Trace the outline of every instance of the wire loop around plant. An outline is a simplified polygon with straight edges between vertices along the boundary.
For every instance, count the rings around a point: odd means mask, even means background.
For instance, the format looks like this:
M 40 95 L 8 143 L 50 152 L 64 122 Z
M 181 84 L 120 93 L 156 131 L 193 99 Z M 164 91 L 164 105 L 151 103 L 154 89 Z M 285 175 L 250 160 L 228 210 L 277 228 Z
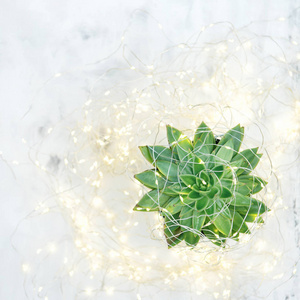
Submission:
M 255 222 L 260 223 L 264 222 L 261 215 L 269 210 L 265 203 L 251 196 L 261 191 L 267 182 L 261 178 L 252 174 L 262 155 L 258 153 L 258 148 L 246 149 L 239 152 L 244 136 L 244 128 L 238 125 L 226 132 L 220 139 L 216 138 L 208 126 L 203 121 L 195 132 L 194 139 L 191 140 L 179 130 L 167 124 L 168 147 L 157 145 L 140 147 L 141 153 L 155 168 L 135 175 L 136 179 L 150 189 L 135 206 L 134 210 L 147 212 L 158 211 L 164 220 L 164 233 L 169 249 L 184 240 L 189 247 L 195 247 L 199 241 L 209 241 L 220 247 L 226 247 L 226 242 L 229 238 L 239 242 L 239 234 L 250 234 L 251 231 L 247 224 Z

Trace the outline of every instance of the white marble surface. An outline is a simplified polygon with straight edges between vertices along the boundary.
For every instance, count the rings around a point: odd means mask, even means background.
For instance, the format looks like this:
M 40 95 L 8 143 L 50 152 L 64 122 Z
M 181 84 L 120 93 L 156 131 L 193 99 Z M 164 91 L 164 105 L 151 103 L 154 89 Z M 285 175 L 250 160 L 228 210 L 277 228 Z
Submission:
M 49 128 L 55 127 L 71 113 L 82 106 L 88 98 L 88 90 L 102 70 L 125 65 L 120 56 L 108 61 L 114 65 L 103 64 L 88 66 L 107 56 L 118 48 L 125 29 L 136 14 L 142 32 L 130 31 L 130 38 L 134 51 L 143 57 L 144 61 L 151 63 L 151 58 L 171 45 L 184 42 L 204 26 L 218 22 L 228 21 L 238 28 L 259 20 L 250 29 L 260 35 L 266 35 L 293 40 L 300 43 L 300 12 L 297 8 L 300 2 L 295 0 L 253 1 L 170 1 L 140 1 L 136 0 L 86 1 L 10 1 L 2 0 L 0 14 L 0 134 L 1 140 L 0 181 L 1 199 L 0 222 L 0 279 L 0 299 L 75 299 L 74 286 L 65 284 L 64 294 L 58 289 L 47 286 L 48 296 L 39 296 L 39 292 L 27 288 L 26 276 L 22 270 L 27 261 L 35 256 L 32 243 L 44 240 L 46 234 L 55 238 L 61 230 L 68 236 L 72 231 L 59 211 L 49 215 L 50 220 L 45 223 L 22 221 L 35 209 L 37 204 L 53 195 L 51 182 L 34 167 L 35 155 L 30 150 L 37 149 L 40 142 L 46 138 Z M 276 291 L 264 296 L 268 299 L 300 299 L 300 277 L 296 276 L 285 282 L 280 283 Z M 283 194 L 291 196 L 287 203 L 288 208 L 295 205 L 294 214 L 299 214 L 299 188 L 295 187 L 299 182 L 299 164 L 294 166 L 294 174 L 289 173 L 291 186 L 283 189 Z M 296 263 L 299 256 L 297 245 L 299 241 L 298 224 L 292 224 L 293 231 L 286 247 L 291 254 L 291 261 Z M 52 158 L 62 153 L 60 147 L 65 147 L 64 135 L 60 140 L 54 140 L 51 150 Z M 167 37 L 157 39 L 157 29 L 152 21 L 154 17 L 161 25 Z M 125 295 L 115 294 L 111 299 L 136 299 L 136 292 L 129 292 Z M 178 299 L 207 299 L 191 292 Z M 163 298 L 154 295 L 152 299 L 169 299 L 170 295 L 166 290 Z M 244 295 L 234 299 L 259 299 L 252 296 Z M 54 219 L 59 224 L 58 228 L 48 228 Z M 271 21 L 283 17 L 287 19 L 278 26 L 278 22 Z M 288 215 L 284 214 L 283 228 L 289 222 Z M 148 44 L 139 42 L 142 37 L 147 37 Z M 56 81 L 55 74 L 61 74 L 62 79 Z M 77 122 L 72 118 L 70 127 Z M 45 278 L 49 269 L 44 269 Z M 17 239 L 12 235 L 17 231 Z M 283 163 L 290 163 L 289 158 Z

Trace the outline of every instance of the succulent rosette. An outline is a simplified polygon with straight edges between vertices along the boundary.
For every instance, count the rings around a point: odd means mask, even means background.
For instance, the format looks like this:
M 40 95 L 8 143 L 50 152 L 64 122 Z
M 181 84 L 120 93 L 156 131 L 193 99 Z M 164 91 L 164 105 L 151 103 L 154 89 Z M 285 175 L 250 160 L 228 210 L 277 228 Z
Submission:
M 141 153 L 155 167 L 135 175 L 136 179 L 151 190 L 144 195 L 133 210 L 149 212 L 157 211 L 164 217 L 164 232 L 169 248 L 173 247 L 184 240 L 188 246 L 195 247 L 200 239 L 207 239 L 216 245 L 225 247 L 226 239 L 230 238 L 238 241 L 240 234 L 250 234 L 247 223 L 256 222 L 263 223 L 261 215 L 270 209 L 261 201 L 252 196 L 261 191 L 267 182 L 261 178 L 251 174 L 258 163 L 262 155 L 258 153 L 258 148 L 247 149 L 239 152 L 244 136 L 244 128 L 238 125 L 226 132 L 220 139 L 216 138 L 210 128 L 203 121 L 195 132 L 193 141 L 176 128 L 167 125 L 167 135 L 169 147 L 158 145 L 140 147 Z

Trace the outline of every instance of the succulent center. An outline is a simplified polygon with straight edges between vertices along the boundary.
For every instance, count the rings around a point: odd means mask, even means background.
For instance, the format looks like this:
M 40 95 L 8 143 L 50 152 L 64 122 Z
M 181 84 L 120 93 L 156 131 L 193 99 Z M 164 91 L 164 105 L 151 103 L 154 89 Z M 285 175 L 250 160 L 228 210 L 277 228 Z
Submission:
M 209 185 L 205 180 L 201 180 L 201 181 L 198 186 L 199 188 L 199 190 L 206 191 L 208 189 Z

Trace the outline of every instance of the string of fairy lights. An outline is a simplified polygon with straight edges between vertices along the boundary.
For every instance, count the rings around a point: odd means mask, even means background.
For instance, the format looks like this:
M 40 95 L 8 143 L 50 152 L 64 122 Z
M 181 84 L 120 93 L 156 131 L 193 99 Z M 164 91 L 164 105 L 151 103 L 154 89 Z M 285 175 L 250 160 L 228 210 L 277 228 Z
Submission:
M 277 219 L 292 209 L 281 190 L 286 170 L 281 171 L 282 159 L 295 151 L 299 138 L 299 123 L 300 103 L 297 91 L 291 89 L 292 81 L 300 74 L 296 66 L 300 60 L 298 43 L 293 40 L 284 42 L 284 46 L 292 52 L 298 61 L 290 61 L 275 38 L 258 36 L 245 29 L 239 30 L 226 23 L 204 26 L 197 36 L 187 42 L 171 47 L 162 53 L 149 66 L 136 57 L 125 34 L 122 40 L 123 58 L 129 67 L 112 72 L 117 80 L 111 80 L 110 69 L 101 78 L 101 86 L 97 78 L 82 109 L 81 117 L 71 129 L 63 124 L 48 128 L 47 135 L 36 148 L 30 150 L 30 158 L 46 177 L 54 195 L 39 202 L 33 212 L 22 221 L 55 222 L 57 215 L 61 217 L 65 234 L 57 232 L 53 241 L 46 237 L 34 243 L 22 266 L 25 278 L 24 285 L 27 294 L 34 293 L 41 299 L 50 300 L 55 299 L 52 293 L 59 290 L 63 296 L 79 299 L 117 298 L 125 293 L 135 295 L 136 299 L 150 299 L 158 294 L 185 292 L 215 299 L 238 299 L 249 293 L 263 295 L 259 288 L 266 281 L 270 287 L 269 293 L 281 282 L 286 281 L 296 273 L 299 253 L 293 253 L 294 261 L 287 257 L 281 231 L 276 235 L 271 228 L 279 228 Z M 265 225 L 251 234 L 242 236 L 240 243 L 225 250 L 206 242 L 191 250 L 182 244 L 171 250 L 167 249 L 163 233 L 161 217 L 155 213 L 137 213 L 132 210 L 135 204 L 147 190 L 133 179 L 133 175 L 148 168 L 137 146 L 153 144 L 167 144 L 165 137 L 165 124 L 185 129 L 186 135 L 191 135 L 201 121 L 207 122 L 215 133 L 221 135 L 233 124 L 242 123 L 247 129 L 244 141 L 245 148 L 259 146 L 263 153 L 258 172 L 261 176 L 269 181 L 268 187 L 260 196 L 272 209 L 267 216 Z M 66 137 L 67 150 L 61 160 L 59 171 L 53 172 L 47 164 L 48 158 L 44 154 L 49 146 L 63 133 Z M 272 54 L 267 55 L 260 46 L 263 42 L 272 48 Z M 226 34 L 218 35 L 219 27 L 226 28 Z M 163 27 L 154 20 L 154 24 L 163 32 Z M 246 278 L 246 282 L 240 282 L 238 278 Z M 286 22 L 283 17 L 275 22 Z M 12 161 L 12 165 L 18 165 L 19 161 Z M 209 35 L 216 37 L 209 41 Z

